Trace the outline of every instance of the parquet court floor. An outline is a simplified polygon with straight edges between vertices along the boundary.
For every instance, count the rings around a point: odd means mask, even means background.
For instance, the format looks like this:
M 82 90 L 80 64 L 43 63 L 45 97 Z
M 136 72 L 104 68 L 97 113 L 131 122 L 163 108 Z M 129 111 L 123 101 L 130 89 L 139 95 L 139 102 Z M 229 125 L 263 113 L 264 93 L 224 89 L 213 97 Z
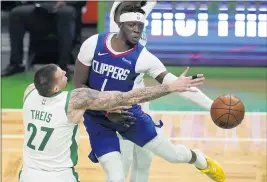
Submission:
M 247 113 L 242 124 L 236 128 L 231 130 L 223 130 L 215 126 L 209 117 L 209 113 L 203 112 L 154 112 L 152 115 L 155 121 L 163 120 L 164 124 L 164 131 L 174 143 L 180 143 L 192 148 L 199 148 L 212 158 L 216 159 L 224 168 L 227 174 L 227 178 L 226 182 L 266 182 L 266 140 L 267 126 L 266 113 Z M 2 110 L 2 182 L 18 182 L 18 174 L 22 164 L 23 127 L 21 113 L 19 110 Z M 155 156 L 152 165 L 150 172 L 150 182 L 210 182 L 210 180 L 199 172 L 192 166 L 188 164 L 171 164 Z M 81 182 L 104 182 L 105 178 L 103 171 L 98 164 L 94 164 L 87 158 L 90 148 L 87 134 L 82 123 L 81 128 L 81 135 L 79 151 L 79 161 L 76 170 L 79 174 Z

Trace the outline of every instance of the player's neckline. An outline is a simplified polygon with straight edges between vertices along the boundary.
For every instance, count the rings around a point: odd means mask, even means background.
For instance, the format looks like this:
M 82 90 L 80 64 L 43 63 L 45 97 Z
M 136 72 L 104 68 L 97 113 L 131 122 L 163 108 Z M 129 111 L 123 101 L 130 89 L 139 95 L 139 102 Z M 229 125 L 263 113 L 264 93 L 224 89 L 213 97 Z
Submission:
M 105 36 L 104 41 L 104 46 L 108 53 L 113 57 L 117 58 L 123 56 L 129 55 L 131 53 L 135 50 L 137 46 L 136 45 L 131 49 L 127 51 L 123 52 L 119 54 L 115 54 L 109 49 L 107 45 L 107 41 L 109 36 L 113 36 L 116 34 L 114 33 L 109 33 Z

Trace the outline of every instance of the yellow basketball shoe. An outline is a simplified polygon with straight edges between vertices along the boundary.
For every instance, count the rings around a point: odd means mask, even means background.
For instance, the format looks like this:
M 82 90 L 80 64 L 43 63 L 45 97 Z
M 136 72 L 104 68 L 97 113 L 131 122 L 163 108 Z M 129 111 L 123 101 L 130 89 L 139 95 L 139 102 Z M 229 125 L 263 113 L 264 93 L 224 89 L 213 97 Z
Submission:
M 224 182 L 226 178 L 225 172 L 224 172 L 222 168 L 218 163 L 207 157 L 206 158 L 206 159 L 208 167 L 206 169 L 202 169 L 202 171 L 200 168 L 200 171 L 205 174 L 214 181 L 217 182 Z

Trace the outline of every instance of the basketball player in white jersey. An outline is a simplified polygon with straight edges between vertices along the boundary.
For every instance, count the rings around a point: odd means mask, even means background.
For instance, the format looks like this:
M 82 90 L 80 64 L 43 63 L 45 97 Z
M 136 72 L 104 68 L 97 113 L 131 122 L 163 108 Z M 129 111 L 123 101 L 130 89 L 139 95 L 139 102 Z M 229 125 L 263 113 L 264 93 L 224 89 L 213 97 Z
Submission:
M 102 33 L 94 35 L 87 39 L 81 47 L 75 66 L 74 79 L 75 87 L 80 87 L 87 85 L 97 90 L 113 90 L 126 91 L 133 88 L 143 87 L 143 75 L 147 74 L 154 78 L 161 84 L 165 84 L 178 78 L 168 72 L 160 60 L 153 55 L 144 47 L 139 42 L 145 21 L 145 12 L 141 9 L 136 7 L 124 8 L 120 11 L 119 25 L 120 29 L 119 33 Z M 213 180 L 217 182 L 223 182 L 225 179 L 225 174 L 221 166 L 198 150 L 191 150 L 182 145 L 173 145 L 162 133 L 158 133 L 150 116 L 142 112 L 141 108 L 135 105 L 130 111 L 137 117 L 135 124 L 128 129 L 123 130 L 118 126 L 108 124 L 108 120 L 103 114 L 93 111 L 87 111 L 84 116 L 84 123 L 88 129 L 87 130 L 90 137 L 91 146 L 100 163 L 107 175 L 107 181 L 126 181 L 122 167 L 119 142 L 115 132 L 116 130 L 125 138 L 163 158 L 172 163 L 189 163 L 194 165 Z M 198 95 L 204 95 L 204 100 L 195 99 L 200 105 L 209 104 L 210 99 L 197 89 Z M 115 162 L 117 166 L 116 169 L 114 166 Z M 190 96 L 194 99 L 194 94 Z M 95 123 L 90 122 L 95 120 Z
M 124 139 L 120 136 L 120 144 L 122 156 L 124 167 L 124 173 L 127 177 L 131 166 L 131 171 L 130 182 L 147 182 L 149 177 L 149 170 L 152 160 L 152 153 L 149 151 L 136 145 L 132 142 Z M 115 1 L 111 9 L 110 14 L 110 32 L 119 32 L 119 26 L 118 26 L 120 11 L 123 7 L 128 6 L 141 6 L 145 12 L 146 17 L 149 15 L 157 3 L 157 1 L 136 1 L 132 2 L 126 1 Z M 192 93 L 186 92 L 178 94 L 188 100 L 207 110 L 210 110 L 211 105 L 213 101 L 203 93 L 199 89 L 198 92 Z M 145 26 L 143 32 L 139 42 L 144 46 L 146 46 L 147 40 L 146 33 L 146 28 Z M 149 104 L 148 102 L 142 104 L 142 108 L 146 114 L 150 114 Z M 109 113 L 109 119 L 114 115 L 119 119 L 117 114 Z
M 153 87 L 140 88 L 127 92 L 110 91 L 106 92 L 101 92 L 87 88 L 82 88 L 76 89 L 71 92 L 63 91 L 67 83 L 66 72 L 62 70 L 54 64 L 50 64 L 45 66 L 36 72 L 34 78 L 34 84 L 29 85 L 25 91 L 24 95 L 23 114 L 23 121 L 25 134 L 24 138 L 23 155 L 23 166 L 19 176 L 19 182 L 75 182 L 79 181 L 78 175 L 73 168 L 77 164 L 78 155 L 79 123 L 86 109 L 95 110 L 103 110 L 118 109 L 117 106 L 129 106 L 141 102 L 149 101 L 168 94 L 175 91 L 181 92 L 188 91 L 194 91 L 190 87 L 202 84 L 204 78 L 201 74 L 198 79 L 193 80 L 192 77 L 181 78 L 167 85 L 161 85 Z M 118 107 L 125 109 L 130 107 Z

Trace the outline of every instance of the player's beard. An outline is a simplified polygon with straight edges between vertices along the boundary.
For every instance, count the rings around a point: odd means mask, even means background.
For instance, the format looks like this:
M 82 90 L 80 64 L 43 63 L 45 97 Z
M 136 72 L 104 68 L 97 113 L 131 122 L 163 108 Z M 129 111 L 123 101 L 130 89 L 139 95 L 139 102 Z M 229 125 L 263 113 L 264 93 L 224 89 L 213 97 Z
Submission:
M 125 44 L 126 42 L 126 46 L 127 45 L 131 48 L 133 48 L 136 44 L 131 43 L 129 40 L 126 40 Z

